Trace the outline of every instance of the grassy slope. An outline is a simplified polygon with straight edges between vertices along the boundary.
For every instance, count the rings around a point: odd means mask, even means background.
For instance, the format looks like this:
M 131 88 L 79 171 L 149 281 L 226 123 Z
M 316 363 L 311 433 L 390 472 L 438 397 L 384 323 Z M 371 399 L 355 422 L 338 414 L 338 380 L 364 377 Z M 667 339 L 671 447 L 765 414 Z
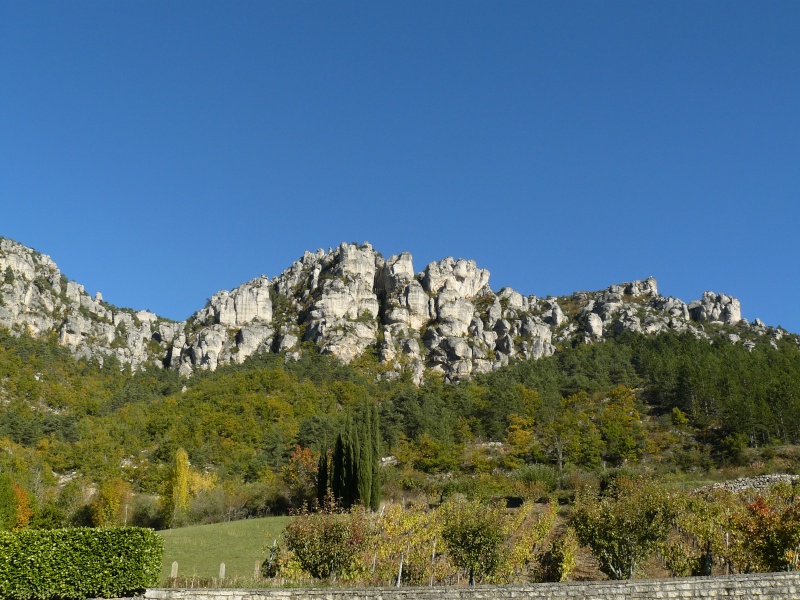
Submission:
M 172 561 L 178 561 L 180 577 L 218 578 L 220 562 L 226 563 L 226 577 L 253 577 L 255 561 L 265 559 L 264 547 L 279 537 L 288 521 L 288 517 L 268 517 L 167 530 L 159 532 L 164 539 L 164 559 L 161 578 L 166 579 L 170 576 Z

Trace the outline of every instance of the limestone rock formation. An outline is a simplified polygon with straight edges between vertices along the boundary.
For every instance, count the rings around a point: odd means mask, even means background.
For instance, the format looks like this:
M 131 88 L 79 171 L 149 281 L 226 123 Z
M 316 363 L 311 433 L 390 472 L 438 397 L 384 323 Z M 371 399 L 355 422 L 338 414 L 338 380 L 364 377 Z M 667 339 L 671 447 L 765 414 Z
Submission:
M 738 299 L 722 294 L 716 294 L 706 291 L 703 295 L 702 299 L 694 301 L 689 304 L 688 309 L 693 319 L 697 321 L 721 322 L 727 324 L 737 324 L 741 319 L 741 307 Z
M 492 370 L 519 359 L 537 359 L 554 354 L 559 345 L 583 341 L 597 344 L 609 336 L 629 332 L 648 336 L 671 330 L 708 338 L 718 335 L 752 350 L 761 340 L 774 345 L 785 333 L 756 319 L 752 325 L 741 319 L 741 305 L 735 297 L 709 292 L 688 305 L 679 299 L 660 296 L 655 278 L 615 284 L 604 290 L 543 299 L 522 294 L 508 287 L 495 292 L 489 286 L 490 273 L 471 260 L 448 258 L 428 264 L 422 272 L 415 273 L 412 256 L 406 252 L 384 259 L 370 244 L 342 244 L 334 249 L 306 253 L 272 281 L 262 276 L 211 296 L 206 305 L 184 322 L 175 323 L 149 312 L 117 308 L 105 302 L 99 292 L 92 298 L 81 285 L 64 277 L 51 259 L 8 239 L 0 239 L 0 325 L 16 332 L 27 331 L 33 335 L 54 335 L 77 356 L 104 361 L 113 357 L 120 365 L 167 367 L 189 376 L 197 369 L 216 369 L 221 365 L 241 362 L 259 352 L 280 352 L 294 358 L 311 347 L 349 362 L 371 351 L 387 366 L 387 377 L 407 372 L 419 383 L 429 370 L 452 380 Z
M 207 307 L 198 313 L 198 318 L 202 320 L 213 318 L 215 323 L 227 327 L 246 325 L 254 321 L 270 322 L 272 318 L 272 305 L 269 292 L 268 280 L 265 276 L 242 285 L 231 292 L 225 291 L 218 292 L 211 298 Z
M 100 293 L 90 296 L 83 287 L 63 276 L 51 258 L 11 240 L 0 239 L 0 325 L 19 333 L 26 332 L 35 336 L 56 334 L 61 344 L 70 348 L 76 356 L 96 359 L 102 363 L 112 357 L 122 365 L 130 365 L 134 368 L 153 362 L 161 364 L 169 342 L 181 327 L 150 312 L 116 308 L 104 302 Z

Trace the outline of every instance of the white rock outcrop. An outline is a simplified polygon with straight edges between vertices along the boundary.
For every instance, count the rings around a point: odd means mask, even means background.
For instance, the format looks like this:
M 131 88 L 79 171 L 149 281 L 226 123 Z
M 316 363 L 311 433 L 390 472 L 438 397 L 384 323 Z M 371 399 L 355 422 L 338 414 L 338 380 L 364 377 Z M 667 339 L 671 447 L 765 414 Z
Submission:
M 27 331 L 34 335 L 57 334 L 60 342 L 79 356 L 105 361 L 112 358 L 135 369 L 150 364 L 171 368 L 188 377 L 197 369 L 214 369 L 265 352 L 283 352 L 294 359 L 310 345 L 347 363 L 371 350 L 389 366 L 388 373 L 408 372 L 419 383 L 428 368 L 452 380 L 496 369 L 516 359 L 537 359 L 554 354 L 558 345 L 583 340 L 591 344 L 610 336 L 628 333 L 651 335 L 672 330 L 710 339 L 718 331 L 729 341 L 751 349 L 761 340 L 774 345 L 785 334 L 755 319 L 752 325 L 742 319 L 740 302 L 731 296 L 710 292 L 688 305 L 679 299 L 660 296 L 654 277 L 613 285 L 604 290 L 543 299 L 522 294 L 507 286 L 495 293 L 489 286 L 490 273 L 471 260 L 448 258 L 430 264 L 420 273 L 415 273 L 411 254 L 404 252 L 385 259 L 368 244 L 342 244 L 333 249 L 307 252 L 273 280 L 263 276 L 213 295 L 204 307 L 184 322 L 171 322 L 150 312 L 119 309 L 103 301 L 102 294 L 90 295 L 81 285 L 64 277 L 50 258 L 10 240 L 0 239 L 0 325 L 14 332 Z M 704 323 L 714 324 L 707 333 Z
M 741 306 L 738 299 L 722 294 L 716 294 L 708 291 L 703 294 L 702 299 L 691 302 L 687 307 L 693 319 L 699 321 L 720 322 L 726 324 L 737 324 L 741 319 Z

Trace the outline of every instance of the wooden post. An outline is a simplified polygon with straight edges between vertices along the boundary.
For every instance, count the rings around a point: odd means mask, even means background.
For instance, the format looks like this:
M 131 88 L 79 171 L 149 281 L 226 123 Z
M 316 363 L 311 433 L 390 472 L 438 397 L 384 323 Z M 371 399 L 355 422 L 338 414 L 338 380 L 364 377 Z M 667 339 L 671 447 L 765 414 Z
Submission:
M 729 548 L 729 532 L 726 532 L 725 537 L 726 552 L 725 575 L 729 575 L 730 573 L 730 561 L 728 552 Z
M 434 538 L 434 543 L 431 560 L 431 570 L 430 587 L 434 586 L 433 585 L 434 579 L 435 566 L 436 548 L 438 539 Z
M 270 554 L 267 565 L 267 569 L 266 572 L 267 576 L 271 576 L 272 570 L 273 561 L 276 551 L 277 539 L 274 539 L 271 549 Z
M 260 579 L 260 568 L 261 564 L 259 560 L 257 560 L 256 559 L 254 568 L 253 579 L 256 580 Z
M 178 563 L 177 561 L 173 561 L 171 568 L 171 573 L 170 578 L 174 579 L 178 577 Z
M 402 553 L 401 551 L 401 557 L 396 586 L 397 588 L 401 587 L 401 581 L 403 569 L 404 555 L 403 551 Z

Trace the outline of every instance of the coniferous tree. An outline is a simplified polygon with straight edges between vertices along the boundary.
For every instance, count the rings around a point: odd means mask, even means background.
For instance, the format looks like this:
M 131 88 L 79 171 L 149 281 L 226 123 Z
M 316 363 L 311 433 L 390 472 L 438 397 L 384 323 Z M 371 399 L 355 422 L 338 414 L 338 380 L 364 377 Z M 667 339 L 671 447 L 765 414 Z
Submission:
M 359 503 L 369 508 L 376 509 L 380 503 L 379 448 L 379 429 L 377 407 L 372 403 L 363 403 L 354 419 L 348 416 L 344 431 L 339 435 L 334 449 L 331 479 L 331 488 L 334 496 L 345 509 Z
M 327 441 L 322 447 L 318 464 L 317 481 L 317 500 L 320 507 L 324 505 L 325 500 L 330 485 L 329 480 L 329 463 Z
M 381 453 L 380 450 L 380 431 L 377 405 L 373 404 L 370 407 L 373 413 L 371 439 L 372 449 L 372 488 L 369 506 L 372 510 L 377 510 L 380 506 L 382 486 L 381 487 L 380 464 Z
M 358 497 L 359 501 L 365 506 L 371 506 L 372 481 L 372 437 L 371 433 L 372 425 L 372 413 L 370 405 L 362 405 L 358 422 L 358 444 L 357 449 L 358 457 L 357 468 L 355 474 Z
M 334 498 L 341 504 L 344 497 L 346 484 L 345 469 L 345 462 L 344 458 L 345 454 L 344 441 L 342 433 L 337 435 L 332 459 L 331 488 Z
M 343 506 L 347 509 L 358 502 L 358 481 L 357 477 L 358 467 L 358 439 L 357 430 L 354 428 L 352 419 L 348 418 L 345 434 L 345 452 L 344 456 L 345 484 L 342 498 Z

